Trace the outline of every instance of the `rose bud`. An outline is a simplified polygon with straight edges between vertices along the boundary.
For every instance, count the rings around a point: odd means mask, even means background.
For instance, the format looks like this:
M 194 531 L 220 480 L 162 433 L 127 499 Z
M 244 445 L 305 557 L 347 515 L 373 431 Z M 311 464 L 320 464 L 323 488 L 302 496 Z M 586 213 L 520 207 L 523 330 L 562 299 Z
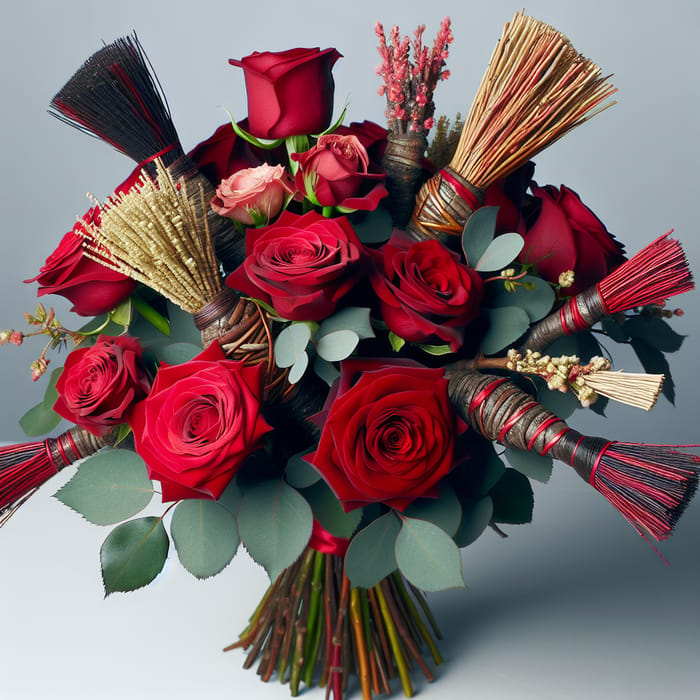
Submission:
M 531 190 L 541 203 L 539 213 L 525 235 L 525 245 L 520 257 L 522 262 L 533 264 L 538 274 L 555 285 L 563 271 L 574 271 L 574 283 L 566 292 L 572 296 L 597 283 L 626 259 L 623 246 L 609 233 L 604 225 L 580 199 L 576 193 L 562 185 L 559 189 L 550 185 L 541 188 L 533 181 Z
M 129 420 L 134 436 L 136 449 L 146 463 L 149 477 L 161 482 L 164 501 L 192 498 L 218 499 L 249 454 L 259 447 L 262 437 L 271 429 L 261 414 L 264 365 L 249 366 L 226 358 L 218 342 L 214 342 L 204 351 L 187 363 L 172 366 L 161 365 L 148 397 L 136 405 Z
M 303 193 L 312 201 L 324 207 L 338 206 L 346 209 L 371 211 L 377 208 L 380 199 L 387 195 L 387 191 L 380 182 L 384 179 L 384 173 L 372 173 L 368 171 L 369 157 L 365 148 L 356 135 L 345 135 L 329 134 L 320 136 L 316 145 L 304 153 L 293 153 L 291 158 L 300 164 L 295 179 L 295 183 L 299 191 Z
M 320 133 L 330 125 L 333 110 L 334 82 L 331 71 L 334 64 L 341 55 L 336 49 L 330 48 L 322 51 L 318 48 L 297 48 L 280 52 L 256 52 L 239 60 L 230 59 L 229 64 L 243 68 L 247 92 L 249 132 L 258 138 L 281 139 L 289 136 Z
M 135 403 L 144 398 L 149 391 L 150 383 L 141 362 L 141 347 L 136 339 L 125 336 L 112 337 L 100 336 L 92 347 L 75 349 L 67 356 L 63 371 L 56 384 L 59 397 L 53 408 L 55 412 L 95 435 L 102 436 L 115 426 L 125 422 Z
M 84 253 L 82 242 L 83 222 L 99 224 L 99 211 L 97 207 L 89 210 L 79 222 L 63 237 L 58 247 L 46 260 L 37 276 L 24 282 L 38 282 L 39 288 L 37 293 L 39 297 L 48 294 L 59 294 L 73 303 L 72 311 L 82 316 L 96 316 L 112 310 L 135 290 L 136 284 L 132 279 L 89 258 Z
M 280 212 L 284 204 L 286 196 L 294 193 L 294 189 L 288 179 L 284 167 L 280 165 L 274 166 L 263 164 L 257 167 L 240 170 L 221 182 L 216 190 L 216 195 L 211 202 L 212 209 L 221 216 L 228 217 L 245 225 L 265 225 Z

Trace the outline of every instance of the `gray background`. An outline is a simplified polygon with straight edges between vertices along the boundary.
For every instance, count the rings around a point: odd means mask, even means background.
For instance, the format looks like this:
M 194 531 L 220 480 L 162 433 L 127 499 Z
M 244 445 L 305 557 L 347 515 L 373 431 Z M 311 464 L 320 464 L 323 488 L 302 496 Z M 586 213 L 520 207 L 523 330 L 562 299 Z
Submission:
M 136 29 L 162 82 L 183 144 L 190 148 L 227 119 L 223 106 L 240 118 L 246 113 L 242 75 L 226 61 L 258 50 L 279 50 L 295 46 L 335 46 L 345 56 L 335 67 L 337 106 L 349 95 L 348 119 L 382 121 L 383 99 L 376 95 L 374 21 L 410 32 L 423 21 L 430 41 L 442 16 L 451 15 L 455 37 L 449 62 L 452 78 L 438 87 L 437 113 L 466 112 L 503 24 L 520 7 L 508 1 L 423 3 L 355 1 L 347 5 L 314 1 L 235 3 L 124 0 L 115 4 L 79 1 L 3 3 L 0 8 L 2 186 L 1 190 L 0 327 L 23 327 L 22 312 L 35 308 L 35 287 L 20 282 L 33 275 L 88 204 L 86 190 L 104 198 L 133 168 L 125 157 L 48 117 L 46 108 L 55 91 L 100 44 Z M 468 590 L 430 596 L 447 636 L 438 686 L 419 686 L 422 697 L 548 699 L 694 697 L 697 684 L 700 622 L 698 540 L 700 504 L 692 505 L 673 538 L 661 548 L 670 568 L 601 499 L 561 465 L 547 486 L 536 485 L 535 521 L 527 527 L 510 527 L 507 541 L 489 532 L 463 554 Z M 241 670 L 242 654 L 220 654 L 219 649 L 234 638 L 264 590 L 266 575 L 243 554 L 219 577 L 198 583 L 172 558 L 155 584 L 137 593 L 102 598 L 97 551 L 108 530 L 89 525 L 49 496 L 70 475 L 61 475 L 38 494 L 0 532 L 0 689 L 6 698 L 143 698 L 236 697 L 285 698 L 289 689 Z M 576 47 L 614 75 L 620 103 L 537 157 L 537 182 L 572 186 L 632 252 L 673 226 L 697 271 L 700 255 L 697 220 L 698 107 L 697 42 L 700 17 L 697 2 L 673 0 L 660 4 L 591 0 L 573 3 L 545 0 L 529 3 L 526 10 L 570 35 Z M 674 302 L 687 312 L 673 327 L 690 337 L 680 355 L 669 357 L 678 392 L 675 411 L 663 399 L 650 415 L 624 407 L 609 409 L 609 421 L 578 411 L 572 422 L 581 431 L 627 441 L 682 443 L 698 442 L 697 395 L 698 292 Z M 23 440 L 16 419 L 39 400 L 43 388 L 30 382 L 28 364 L 40 352 L 38 343 L 0 349 L 0 441 Z M 73 322 L 61 297 L 51 300 L 65 323 Z M 635 360 L 621 348 L 619 366 L 635 370 Z

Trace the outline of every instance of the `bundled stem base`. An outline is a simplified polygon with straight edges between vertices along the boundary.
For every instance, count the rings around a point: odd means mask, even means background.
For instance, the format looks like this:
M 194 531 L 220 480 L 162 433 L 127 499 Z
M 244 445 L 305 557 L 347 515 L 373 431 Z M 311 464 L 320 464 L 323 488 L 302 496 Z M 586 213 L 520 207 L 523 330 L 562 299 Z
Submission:
M 304 554 L 278 577 L 265 594 L 239 639 L 224 650 L 242 648 L 248 651 L 244 667 L 249 668 L 258 662 L 258 675 L 268 682 L 275 673 L 282 683 L 289 682 L 291 695 L 298 695 L 302 681 L 308 688 L 315 683 L 326 687 L 326 696 L 341 700 L 353 673 L 359 679 L 363 700 L 371 700 L 375 695 L 391 693 L 390 682 L 398 677 L 406 697 L 414 695 L 409 671 L 417 665 L 430 682 L 434 677 L 424 657 L 429 654 L 434 664 L 440 664 L 442 660 L 433 637 L 442 638 L 422 595 L 396 572 L 370 589 L 352 588 L 343 570 L 343 557 L 331 554 L 326 554 L 307 548 Z M 420 607 L 426 620 L 418 612 Z

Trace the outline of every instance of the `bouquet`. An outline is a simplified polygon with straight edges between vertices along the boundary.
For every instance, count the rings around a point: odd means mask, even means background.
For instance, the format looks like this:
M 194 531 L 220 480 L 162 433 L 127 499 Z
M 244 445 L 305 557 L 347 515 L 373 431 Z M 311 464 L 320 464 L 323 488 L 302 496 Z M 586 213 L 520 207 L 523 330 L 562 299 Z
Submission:
M 378 25 L 380 93 L 386 98 L 387 127 L 334 118 L 333 64 L 341 57 L 335 48 L 256 53 L 230 62 L 243 70 L 248 96 L 248 118 L 224 124 L 189 153 L 181 145 L 157 78 L 136 36 L 121 38 L 92 55 L 51 101 L 53 115 L 130 155 L 137 165 L 127 179 L 76 223 L 34 279 L 41 294 L 62 294 L 87 321 L 81 329 L 67 329 L 43 303 L 25 317 L 31 329 L 1 331 L 0 343 L 22 345 L 32 336 L 46 336 L 45 346 L 32 364 L 32 378 L 48 383 L 44 400 L 21 419 L 27 434 L 44 437 L 65 417 L 75 426 L 61 435 L 0 450 L 0 509 L 3 523 L 56 472 L 75 464 L 78 470 L 56 497 L 92 523 L 114 527 L 99 551 L 105 594 L 138 589 L 156 579 L 173 547 L 181 564 L 198 579 L 217 575 L 242 545 L 269 575 L 270 585 L 238 639 L 226 648 L 242 648 L 263 679 L 288 682 L 292 696 L 317 683 L 338 699 L 357 686 L 365 699 L 398 689 L 411 697 L 413 670 L 434 679 L 440 632 L 422 592 L 463 587 L 460 553 L 486 530 L 530 521 L 533 503 L 530 479 L 546 480 L 556 461 L 569 464 L 647 540 L 667 539 L 697 486 L 698 459 L 684 448 L 632 444 L 580 434 L 557 414 L 562 395 L 598 412 L 612 399 L 649 411 L 664 388 L 663 353 L 682 345 L 665 301 L 694 287 L 684 253 L 670 231 L 630 255 L 571 188 L 537 185 L 532 157 L 612 103 L 609 80 L 556 29 L 520 13 L 506 24 L 466 118 L 435 117 L 434 91 L 448 75 L 451 23 L 445 18 L 432 45 L 423 43 L 423 26 L 409 38 Z M 629 373 L 615 369 L 602 341 L 630 343 L 647 373 Z M 139 517 L 156 492 L 164 502 L 161 517 Z M 51 367 L 61 348 L 68 350 L 62 368 Z

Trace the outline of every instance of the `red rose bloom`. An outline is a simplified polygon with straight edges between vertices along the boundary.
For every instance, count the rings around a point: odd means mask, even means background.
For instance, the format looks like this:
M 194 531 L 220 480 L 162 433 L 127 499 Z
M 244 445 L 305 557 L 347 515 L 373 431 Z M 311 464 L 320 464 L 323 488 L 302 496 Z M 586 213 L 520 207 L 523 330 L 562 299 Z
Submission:
M 331 69 L 340 55 L 334 47 L 322 51 L 317 48 L 298 48 L 280 52 L 256 52 L 239 60 L 230 59 L 229 64 L 243 68 L 247 93 L 249 130 L 255 137 L 276 139 L 296 135 L 320 133 L 330 125 L 333 107 L 334 85 Z
M 363 247 L 346 217 L 328 219 L 313 211 L 300 216 L 285 210 L 274 224 L 260 229 L 249 229 L 246 236 L 246 258 L 242 265 L 228 276 L 226 284 L 242 293 L 270 304 L 283 317 L 291 320 L 316 321 L 324 319 L 333 313 L 340 298 L 356 284 L 364 269 Z
M 449 401 L 444 369 L 429 369 L 415 363 L 392 363 L 377 361 L 349 360 L 341 363 L 341 378 L 323 426 L 318 449 L 306 458 L 321 474 L 340 501 L 346 512 L 370 503 L 380 502 L 403 511 L 416 498 L 437 495 L 438 482 L 450 472 L 453 465 L 455 436 L 460 428 Z M 359 379 L 352 383 L 360 371 Z
M 84 231 L 83 222 L 99 224 L 99 211 L 96 207 L 89 210 L 73 229 L 64 236 L 58 247 L 46 260 L 37 276 L 24 282 L 39 282 L 38 296 L 53 294 L 61 295 L 73 303 L 72 311 L 83 316 L 96 316 L 112 310 L 135 290 L 136 284 L 131 278 L 112 270 L 85 256 L 80 231 Z
M 134 404 L 146 396 L 151 385 L 141 363 L 141 348 L 138 340 L 124 336 L 113 337 L 99 336 L 95 344 L 88 348 L 80 348 L 73 351 L 67 356 L 63 371 L 56 384 L 59 397 L 53 408 L 55 412 L 95 435 L 102 436 L 115 426 L 125 422 Z
M 539 275 L 553 283 L 557 283 L 560 273 L 573 269 L 575 275 L 574 285 L 564 290 L 566 294 L 574 295 L 597 283 L 625 260 L 624 249 L 608 231 L 601 221 L 583 204 L 577 194 L 563 185 L 558 189 L 550 185 L 540 188 L 534 181 L 531 185 L 531 192 L 541 200 L 541 209 L 535 222 L 525 234 L 525 246 L 520 256 L 522 261 L 534 264 Z
M 134 434 L 136 449 L 146 463 L 150 477 L 161 482 L 164 501 L 192 498 L 218 499 L 247 456 L 258 447 L 262 436 L 271 429 L 261 415 L 263 366 L 246 367 L 243 363 L 227 360 L 218 343 L 214 343 L 188 363 L 174 366 L 161 365 L 148 397 L 134 407 L 129 422 Z
M 384 179 L 384 173 L 372 173 L 368 171 L 369 155 L 356 135 L 327 134 L 320 137 L 316 145 L 304 153 L 293 153 L 291 158 L 300 164 L 295 179 L 296 188 L 308 197 L 325 207 L 337 206 L 350 210 L 373 211 L 388 193 L 380 181 Z
M 379 299 L 381 316 L 392 332 L 409 342 L 431 342 L 436 338 L 449 344 L 453 353 L 463 344 L 463 328 L 478 316 L 483 294 L 483 283 L 478 273 L 462 264 L 458 255 L 436 240 L 413 242 L 403 235 L 395 233 L 387 244 L 373 254 L 375 266 L 370 276 L 372 286 Z

